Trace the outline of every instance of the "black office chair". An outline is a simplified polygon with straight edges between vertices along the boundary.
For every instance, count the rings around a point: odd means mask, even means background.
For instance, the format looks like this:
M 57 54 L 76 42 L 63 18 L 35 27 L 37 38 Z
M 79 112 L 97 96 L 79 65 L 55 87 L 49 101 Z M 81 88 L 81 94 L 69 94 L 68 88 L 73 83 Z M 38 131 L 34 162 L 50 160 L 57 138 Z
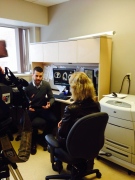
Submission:
M 104 143 L 104 133 L 108 120 L 108 114 L 103 112 L 98 112 L 100 113 L 95 113 L 88 115 L 85 116 L 81 118 L 74 124 L 69 133 L 67 137 L 66 143 L 67 151 L 63 150 L 59 145 L 58 141 L 51 135 L 46 135 L 45 138 L 47 142 L 49 151 L 50 153 L 51 161 L 53 170 L 61 172 L 62 168 L 62 166 L 59 162 L 61 161 L 71 165 L 71 174 L 63 174 L 46 176 L 45 180 L 54 179 L 64 179 L 79 180 L 83 178 L 84 176 L 95 173 L 97 178 L 101 178 L 101 174 L 99 170 L 97 169 L 93 169 L 94 159 L 96 157 L 97 157 L 100 150 L 103 147 Z M 88 168 L 89 165 L 89 170 Z

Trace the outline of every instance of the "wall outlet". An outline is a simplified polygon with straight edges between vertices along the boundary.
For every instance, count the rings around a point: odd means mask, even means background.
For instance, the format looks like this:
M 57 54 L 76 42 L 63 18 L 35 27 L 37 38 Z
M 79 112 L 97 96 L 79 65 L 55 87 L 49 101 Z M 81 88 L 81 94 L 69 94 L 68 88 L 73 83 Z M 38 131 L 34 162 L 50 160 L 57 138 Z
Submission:
M 127 73 L 126 75 L 128 75 L 130 80 L 131 80 L 131 73 Z

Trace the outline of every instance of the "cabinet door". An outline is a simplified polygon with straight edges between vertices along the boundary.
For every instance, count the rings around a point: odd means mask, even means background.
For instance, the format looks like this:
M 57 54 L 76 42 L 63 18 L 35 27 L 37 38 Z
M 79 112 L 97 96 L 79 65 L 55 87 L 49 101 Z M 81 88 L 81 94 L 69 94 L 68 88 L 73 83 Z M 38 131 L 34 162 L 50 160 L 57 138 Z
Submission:
M 59 62 L 74 63 L 78 62 L 77 61 L 77 41 L 68 41 L 66 42 L 59 42 Z
M 30 52 L 29 56 L 30 60 L 30 62 L 43 62 L 43 44 L 30 44 L 29 48 Z
M 43 50 L 44 58 L 44 62 L 58 62 L 58 43 L 45 43 L 47 44 L 43 44 Z
M 89 39 L 77 40 L 77 62 L 80 63 L 99 63 L 100 59 L 100 38 L 97 38 L 93 39 Z

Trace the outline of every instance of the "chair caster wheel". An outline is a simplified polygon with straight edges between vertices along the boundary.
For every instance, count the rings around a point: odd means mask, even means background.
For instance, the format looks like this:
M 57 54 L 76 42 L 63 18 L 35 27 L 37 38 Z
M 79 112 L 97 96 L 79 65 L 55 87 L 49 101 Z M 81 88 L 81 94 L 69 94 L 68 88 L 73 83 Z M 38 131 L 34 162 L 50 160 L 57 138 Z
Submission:
M 96 175 L 97 178 L 101 178 L 102 174 L 99 172 L 97 172 Z
M 61 172 L 63 168 L 62 163 L 61 161 L 56 161 L 52 166 L 53 170 L 58 172 L 60 175 L 60 171 Z

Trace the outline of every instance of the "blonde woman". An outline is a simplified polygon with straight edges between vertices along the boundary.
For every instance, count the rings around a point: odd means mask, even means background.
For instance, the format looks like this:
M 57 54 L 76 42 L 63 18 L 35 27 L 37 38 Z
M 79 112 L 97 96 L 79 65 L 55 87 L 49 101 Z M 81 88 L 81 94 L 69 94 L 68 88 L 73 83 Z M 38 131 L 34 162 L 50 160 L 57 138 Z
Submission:
M 86 115 L 97 112 L 100 112 L 100 105 L 99 103 L 95 101 L 96 97 L 94 86 L 92 80 L 83 72 L 76 72 L 72 74 L 69 80 L 71 95 L 72 93 L 72 98 L 74 99 L 74 103 L 71 104 L 65 107 L 64 114 L 61 121 L 58 124 L 58 135 L 57 137 L 59 142 L 64 149 L 66 149 L 66 140 L 68 133 L 75 122 L 80 118 Z

